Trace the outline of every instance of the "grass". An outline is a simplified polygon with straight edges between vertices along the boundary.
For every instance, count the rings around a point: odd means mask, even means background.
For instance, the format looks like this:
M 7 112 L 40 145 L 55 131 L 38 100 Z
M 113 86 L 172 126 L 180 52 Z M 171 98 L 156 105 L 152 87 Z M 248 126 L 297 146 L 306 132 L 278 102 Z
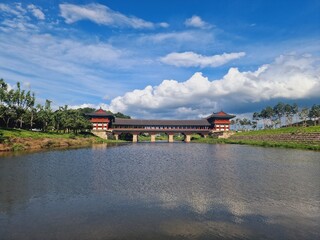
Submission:
M 289 127 L 274 129 L 256 130 L 257 131 L 239 132 L 235 134 L 238 136 L 252 136 L 263 135 L 282 134 L 289 134 L 287 133 L 293 134 L 304 133 L 319 132 L 320 134 L 320 126 L 311 126 L 307 127 Z
M 320 145 L 318 144 L 310 144 L 295 142 L 288 142 L 270 141 L 266 141 L 246 140 L 242 140 L 224 139 L 219 143 L 237 144 L 246 145 L 260 146 L 265 147 L 276 147 L 285 148 L 300 149 L 315 150 L 319 151 L 320 149 Z
M 4 138 L 36 138 L 34 139 L 43 138 L 71 138 L 76 135 L 73 134 L 67 134 L 51 132 L 46 133 L 44 132 L 38 132 L 26 130 L 18 129 L 0 129 L 0 132 Z M 87 135 L 85 134 L 79 134 L 78 137 L 84 137 Z
M 82 133 L 80 133 L 76 135 L 72 133 L 67 133 L 45 132 L 38 132 L 26 130 L 18 129 L 4 129 L 0 128 L 0 143 L 3 143 L 11 145 L 12 149 L 15 151 L 24 149 L 23 145 L 19 143 L 15 143 L 15 139 L 22 139 L 26 138 L 30 139 L 30 138 L 35 140 L 51 138 L 52 139 L 63 139 L 67 140 L 69 139 L 71 140 L 84 139 L 80 141 L 86 142 L 91 142 L 95 144 L 106 143 L 115 143 L 124 142 L 126 141 L 116 140 L 112 140 L 102 139 L 88 132 Z M 28 144 L 27 141 L 26 144 Z
M 213 144 L 226 143 L 225 140 L 226 139 L 221 139 L 210 137 L 206 137 L 208 138 L 202 138 L 192 139 L 192 142 L 203 143 Z
M 294 134 L 305 133 L 320 133 L 320 126 L 311 126 L 309 127 L 291 127 L 276 129 L 261 130 L 244 132 L 239 132 L 234 135 L 228 139 L 219 139 L 210 137 L 197 139 L 193 139 L 193 142 L 215 144 L 240 144 L 257 146 L 268 147 L 292 148 L 297 149 L 320 150 L 320 144 L 318 143 L 293 142 L 287 141 L 257 140 L 257 139 L 253 140 L 245 139 L 233 139 L 233 137 L 242 136 L 251 137 L 249 136 L 256 137 L 270 135 Z
M 208 137 L 209 138 L 204 138 L 191 141 L 194 142 L 200 143 L 215 144 L 233 144 L 248 145 L 266 147 L 276 147 L 285 148 L 300 149 L 315 150 L 320 151 L 320 145 L 318 144 L 310 144 L 291 142 L 286 142 L 266 141 L 246 140 L 223 139 L 220 139 Z

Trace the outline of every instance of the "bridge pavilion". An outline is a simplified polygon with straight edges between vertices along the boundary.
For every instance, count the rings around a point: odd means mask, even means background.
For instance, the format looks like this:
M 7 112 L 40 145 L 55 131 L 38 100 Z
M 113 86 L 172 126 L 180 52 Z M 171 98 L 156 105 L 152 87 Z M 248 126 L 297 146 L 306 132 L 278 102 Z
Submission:
M 234 115 L 230 115 L 222 111 L 212 114 L 206 118 L 193 120 L 163 120 L 129 119 L 117 118 L 109 112 L 100 109 L 92 113 L 86 115 L 90 117 L 90 120 L 93 125 L 93 133 L 103 138 L 107 138 L 108 134 L 112 134 L 117 139 L 121 133 L 129 133 L 133 135 L 133 142 L 138 142 L 138 135 L 142 133 L 149 133 L 151 137 L 151 142 L 155 142 L 155 135 L 161 133 L 166 133 L 169 138 L 169 142 L 173 142 L 173 135 L 179 133 L 185 135 L 185 142 L 190 142 L 191 138 L 191 134 L 199 134 L 204 137 L 208 136 L 211 133 L 229 131 L 230 127 L 230 119 L 235 117 Z

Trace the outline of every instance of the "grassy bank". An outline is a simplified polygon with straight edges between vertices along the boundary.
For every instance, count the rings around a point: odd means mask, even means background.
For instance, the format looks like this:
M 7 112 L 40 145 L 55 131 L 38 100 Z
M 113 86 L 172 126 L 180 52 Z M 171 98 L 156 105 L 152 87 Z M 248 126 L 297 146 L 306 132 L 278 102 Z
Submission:
M 287 148 L 302 149 L 315 150 L 320 151 L 320 126 L 313 126 L 311 127 L 290 127 L 277 129 L 259 130 L 258 131 L 240 132 L 236 133 L 228 139 L 220 139 L 209 137 L 205 139 L 204 138 L 192 140 L 195 142 L 215 144 L 219 143 L 224 144 L 241 144 L 258 146 L 269 147 L 276 147 Z
M 242 140 L 224 139 L 220 139 L 223 141 L 219 141 L 222 143 L 235 144 L 249 145 L 267 147 L 274 147 L 287 148 L 298 149 L 315 150 L 320 151 L 320 145 L 318 144 L 313 144 L 294 142 L 287 142 L 273 141 L 269 141 L 249 140 Z
M 252 131 L 242 132 L 237 132 L 235 136 L 253 136 L 266 135 L 270 135 L 289 134 L 311 133 L 320 133 L 320 126 L 310 126 L 308 127 L 289 127 L 274 129 L 269 129 Z
M 65 133 L 67 134 L 51 132 L 47 133 L 16 129 L 0 129 L 0 151 L 15 151 L 32 150 L 36 150 L 56 148 L 79 147 L 89 146 L 93 144 L 110 143 L 118 143 L 123 141 L 110 140 L 106 140 L 96 137 L 90 133 L 74 134 Z

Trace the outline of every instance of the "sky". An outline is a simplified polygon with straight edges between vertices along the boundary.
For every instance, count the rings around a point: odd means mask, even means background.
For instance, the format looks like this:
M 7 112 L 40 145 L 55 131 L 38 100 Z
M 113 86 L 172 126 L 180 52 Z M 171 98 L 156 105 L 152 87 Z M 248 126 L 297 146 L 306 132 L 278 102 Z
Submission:
M 277 102 L 296 103 L 300 106 L 310 106 L 315 103 L 320 105 L 320 1 L 316 0 L 299 1 L 295 0 L 200 0 L 152 0 L 68 1 L 48 0 L 24 1 L 0 0 L 0 77 L 12 86 L 19 81 L 25 88 L 35 92 L 38 102 L 42 103 L 47 99 L 51 100 L 54 108 L 59 106 L 103 108 L 115 112 L 122 112 L 135 118 L 184 119 L 196 119 L 221 110 L 240 116 L 252 113 Z

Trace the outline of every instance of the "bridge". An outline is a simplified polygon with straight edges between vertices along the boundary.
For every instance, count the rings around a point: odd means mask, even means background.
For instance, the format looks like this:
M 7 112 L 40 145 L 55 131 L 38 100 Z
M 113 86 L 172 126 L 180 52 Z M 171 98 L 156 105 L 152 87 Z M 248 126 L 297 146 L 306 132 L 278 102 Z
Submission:
M 107 139 L 112 134 L 118 141 L 120 134 L 132 134 L 132 141 L 137 143 L 139 134 L 148 133 L 151 137 L 151 142 L 155 142 L 157 134 L 164 133 L 168 136 L 168 141 L 173 143 L 173 136 L 176 134 L 182 134 L 185 136 L 184 141 L 190 143 L 192 134 L 200 134 L 203 138 L 214 132 L 220 132 L 229 131 L 230 127 L 230 119 L 235 117 L 234 115 L 230 115 L 222 111 L 212 114 L 206 118 L 194 120 L 156 120 L 134 119 L 129 119 L 117 118 L 112 114 L 100 109 L 92 113 L 87 114 L 93 126 L 92 131 L 97 136 Z

